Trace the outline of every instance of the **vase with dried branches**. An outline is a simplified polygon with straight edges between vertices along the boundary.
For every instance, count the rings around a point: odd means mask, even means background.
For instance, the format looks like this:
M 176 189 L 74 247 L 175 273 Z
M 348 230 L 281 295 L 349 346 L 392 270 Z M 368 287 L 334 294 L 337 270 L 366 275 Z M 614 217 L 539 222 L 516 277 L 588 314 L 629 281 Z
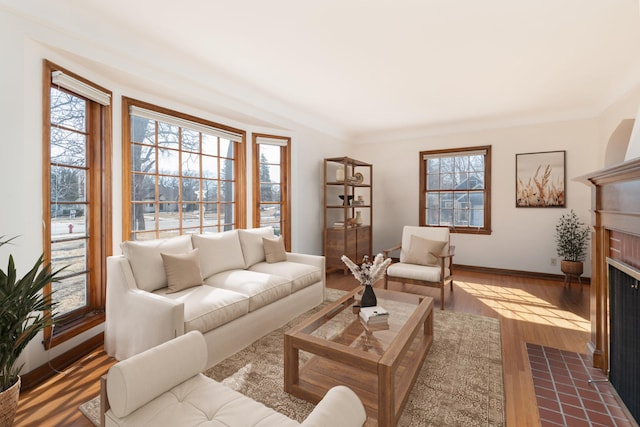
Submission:
M 365 288 L 360 303 L 361 307 L 369 307 L 377 305 L 377 300 L 372 285 L 382 278 L 387 268 L 391 262 L 391 258 L 386 258 L 380 253 L 375 256 L 373 263 L 369 261 L 369 257 L 365 256 L 361 265 L 355 263 L 345 255 L 341 256 L 342 261 L 347 265 L 354 276 Z

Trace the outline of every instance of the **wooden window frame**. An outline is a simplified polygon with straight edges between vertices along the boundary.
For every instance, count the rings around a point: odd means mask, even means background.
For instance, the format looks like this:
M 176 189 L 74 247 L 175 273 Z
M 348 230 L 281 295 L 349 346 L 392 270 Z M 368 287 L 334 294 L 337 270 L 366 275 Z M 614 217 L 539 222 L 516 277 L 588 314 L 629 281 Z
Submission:
M 260 227 L 261 222 L 260 211 L 261 200 L 260 163 L 260 153 L 258 139 L 260 138 L 280 140 L 286 142 L 286 145 L 280 146 L 281 164 L 280 172 L 281 196 L 282 198 L 280 202 L 281 215 L 280 224 L 286 250 L 291 252 L 291 195 L 290 191 L 291 185 L 291 138 L 287 137 L 257 133 L 252 134 L 253 180 L 252 181 L 253 205 L 253 227 Z
M 487 235 L 491 234 L 491 145 L 481 146 L 448 149 L 420 151 L 419 156 L 419 160 L 420 164 L 419 168 L 420 174 L 419 193 L 419 226 L 428 226 L 426 217 L 427 207 L 427 161 L 424 157 L 426 155 L 448 157 L 448 155 L 463 154 L 466 152 L 475 152 L 485 150 L 484 191 L 484 227 L 473 227 L 457 226 L 453 225 L 449 226 L 451 233 L 474 234 L 480 234 Z
M 56 319 L 55 327 L 49 327 L 44 330 L 44 347 L 48 349 L 60 344 L 105 321 L 106 282 L 106 258 L 112 253 L 112 221 L 111 178 L 112 168 L 111 164 L 112 152 L 112 113 L 111 104 L 104 106 L 71 91 L 67 91 L 75 96 L 86 99 L 88 104 L 88 120 L 87 124 L 89 132 L 88 151 L 87 193 L 89 196 L 90 216 L 87 220 L 87 226 L 91 229 L 87 248 L 88 257 L 89 283 L 87 290 L 87 305 Z M 59 71 L 100 91 L 111 95 L 111 92 L 47 60 L 43 60 L 43 175 L 42 179 L 43 193 L 43 252 L 46 260 L 51 260 L 51 211 L 50 207 L 51 183 L 51 172 L 50 168 L 51 154 L 50 144 L 51 132 L 51 102 L 52 72 Z M 45 287 L 44 294 L 51 299 L 51 283 Z
M 234 228 L 246 228 L 246 180 L 245 176 L 246 166 L 245 142 L 246 138 L 246 132 L 242 130 L 213 122 L 128 97 L 122 97 L 122 162 L 123 166 L 122 223 L 122 232 L 123 240 L 129 240 L 133 238 L 131 207 L 132 207 L 132 193 L 131 189 L 132 179 L 131 156 L 131 124 L 129 107 L 133 106 L 191 122 L 235 133 L 241 135 L 241 142 L 233 141 L 235 154 L 234 163 L 234 201 L 235 205 L 234 212 Z M 179 234 L 183 234 L 182 219 L 179 223 Z M 156 227 L 156 239 L 162 230 Z M 201 224 L 199 229 L 201 233 L 205 227 Z M 178 151 L 182 156 L 183 151 L 181 147 Z M 203 179 L 201 174 L 197 179 Z M 157 170 L 155 176 L 159 175 Z

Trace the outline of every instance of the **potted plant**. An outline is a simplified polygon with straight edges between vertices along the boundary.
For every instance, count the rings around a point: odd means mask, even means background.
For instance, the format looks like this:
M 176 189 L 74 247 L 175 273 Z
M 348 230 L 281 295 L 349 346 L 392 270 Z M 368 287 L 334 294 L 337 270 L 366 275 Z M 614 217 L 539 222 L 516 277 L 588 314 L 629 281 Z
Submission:
M 587 243 L 589 239 L 589 227 L 579 219 L 572 209 L 570 212 L 562 215 L 555 227 L 556 232 L 557 254 L 562 258 L 561 265 L 561 269 L 564 274 L 580 276 L 583 271 L 583 261 L 586 255 Z
M 0 426 L 11 426 L 17 409 L 20 385 L 19 373 L 23 365 L 18 365 L 16 361 L 28 343 L 41 331 L 52 324 L 52 310 L 54 306 L 50 298 L 44 296 L 43 289 L 48 283 L 56 281 L 56 276 L 61 270 L 52 272 L 50 263 L 45 263 L 42 254 L 33 266 L 22 278 L 18 277 L 13 258 L 10 254 L 6 271 L 0 268 Z M 14 238 L 4 240 L 6 236 L 0 236 L 0 247 L 8 243 Z

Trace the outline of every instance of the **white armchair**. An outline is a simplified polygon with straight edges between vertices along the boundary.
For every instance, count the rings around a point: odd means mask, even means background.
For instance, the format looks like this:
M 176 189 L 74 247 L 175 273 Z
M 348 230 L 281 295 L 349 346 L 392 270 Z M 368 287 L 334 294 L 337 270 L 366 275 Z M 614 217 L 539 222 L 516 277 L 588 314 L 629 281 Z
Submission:
M 450 235 L 448 227 L 430 227 L 404 226 L 401 244 L 383 251 L 384 256 L 388 257 L 393 252 L 400 250 L 399 262 L 391 264 L 386 271 L 384 287 L 388 288 L 388 280 L 404 283 L 440 288 L 440 309 L 444 310 L 444 289 L 447 283 L 450 287 L 453 292 L 452 268 L 453 264 L 452 260 L 455 252 L 455 247 L 450 245 Z

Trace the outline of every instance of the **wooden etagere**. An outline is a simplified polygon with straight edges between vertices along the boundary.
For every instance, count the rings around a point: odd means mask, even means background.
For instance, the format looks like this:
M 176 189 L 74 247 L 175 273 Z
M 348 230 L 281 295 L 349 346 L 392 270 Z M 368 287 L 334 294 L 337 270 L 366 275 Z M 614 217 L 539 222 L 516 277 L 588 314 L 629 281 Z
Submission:
M 324 252 L 327 270 L 340 269 L 347 273 L 347 268 L 341 260 L 342 255 L 346 255 L 355 262 L 360 263 L 365 255 L 371 256 L 372 251 L 373 191 L 373 168 L 370 164 L 347 157 L 324 158 Z

